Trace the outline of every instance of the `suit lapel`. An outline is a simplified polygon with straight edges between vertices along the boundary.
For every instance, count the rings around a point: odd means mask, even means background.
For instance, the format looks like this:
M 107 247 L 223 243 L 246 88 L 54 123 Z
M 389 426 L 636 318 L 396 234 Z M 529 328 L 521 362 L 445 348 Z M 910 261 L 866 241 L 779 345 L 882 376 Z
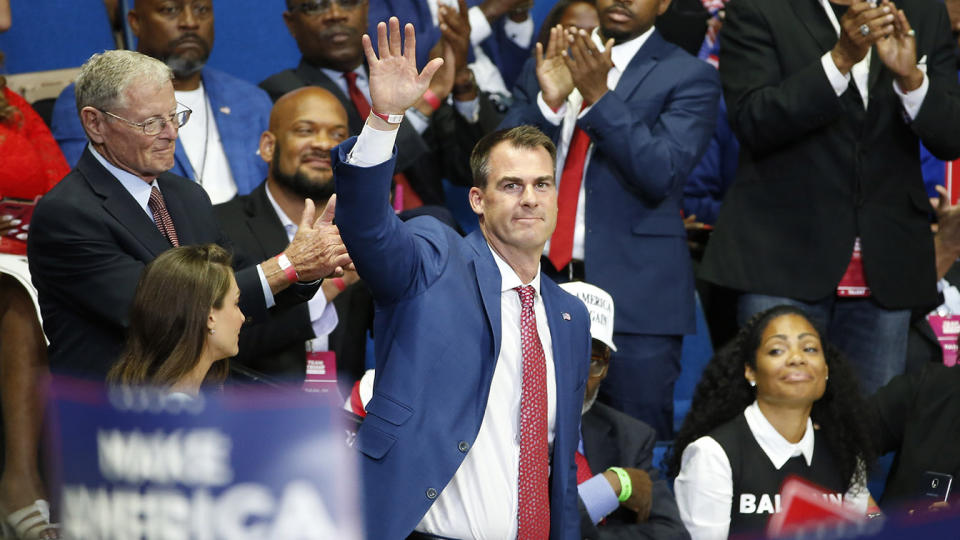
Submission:
M 613 425 L 605 415 L 601 414 L 603 404 L 596 402 L 584 416 L 581 426 L 584 448 L 584 452 L 592 471 L 596 473 L 605 469 L 610 466 L 616 465 L 616 448 L 614 439 L 612 435 Z
M 175 145 L 175 161 L 176 163 L 184 173 L 184 177 L 185 177 L 196 182 L 196 174 L 186 154 L 184 146 L 182 143 Z
M 799 22 L 809 33 L 818 44 L 823 51 L 831 50 L 837 42 L 837 33 L 830 21 L 821 3 L 817 0 L 796 0 L 790 3 L 796 14 Z
M 289 243 L 286 231 L 267 197 L 266 181 L 254 190 L 246 201 L 244 210 L 247 216 L 246 224 L 251 233 L 260 245 L 266 256 L 282 251 Z
M 93 191 L 103 198 L 103 209 L 121 224 L 146 249 L 155 256 L 170 248 L 170 244 L 162 235 L 146 213 L 113 175 L 108 171 L 89 153 L 93 151 L 88 148 L 84 152 L 77 165 L 78 170 L 83 174 Z
M 297 75 L 308 84 L 324 88 L 331 92 L 341 103 L 347 112 L 349 129 L 351 134 L 359 134 L 362 129 L 365 119 L 361 119 L 352 102 L 349 98 L 334 81 L 329 78 L 323 71 L 309 64 L 304 60 L 302 60 L 296 70 Z
M 625 99 L 629 97 L 658 62 L 668 48 L 668 44 L 660 35 L 658 31 L 655 30 L 632 58 L 616 86 L 615 92 Z
M 486 315 L 494 337 L 494 359 L 498 358 L 502 339 L 501 312 L 501 289 L 502 281 L 499 270 L 488 247 L 485 239 L 480 230 L 476 230 L 465 238 L 474 251 L 474 268 Z

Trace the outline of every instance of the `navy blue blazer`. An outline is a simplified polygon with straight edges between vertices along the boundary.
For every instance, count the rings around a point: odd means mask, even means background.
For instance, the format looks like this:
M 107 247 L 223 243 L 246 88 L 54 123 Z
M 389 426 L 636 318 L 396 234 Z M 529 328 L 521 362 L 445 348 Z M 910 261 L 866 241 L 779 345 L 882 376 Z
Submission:
M 258 154 L 260 134 L 268 129 L 272 101 L 264 91 L 248 82 L 218 70 L 205 68 L 202 74 L 202 81 L 209 99 L 221 140 L 239 195 L 248 194 L 262 182 L 267 173 L 267 165 Z M 88 142 L 77 112 L 74 85 L 70 84 L 62 91 L 55 103 L 52 118 L 52 132 L 68 162 L 72 165 L 76 164 Z M 175 165 L 169 172 L 195 181 L 195 172 L 187 157 L 182 144 L 176 144 Z
M 361 278 L 367 283 L 376 301 L 375 342 L 377 375 L 373 395 L 366 408 L 368 413 L 358 433 L 356 446 L 361 451 L 367 536 L 371 538 L 403 538 L 413 530 L 454 475 L 475 440 L 482 421 L 501 342 L 500 299 L 500 272 L 482 234 L 478 231 L 465 238 L 433 218 L 421 217 L 402 223 L 390 207 L 388 191 L 395 160 L 367 169 L 348 165 L 345 160 L 356 139 L 351 139 L 332 150 L 337 193 L 337 224 Z M 551 459 L 551 538 L 579 538 L 579 523 L 574 456 L 578 442 L 578 427 L 590 356 L 589 316 L 583 304 L 542 275 L 541 290 L 552 338 L 556 380 L 556 424 Z
M 609 292 L 618 304 L 615 332 L 656 335 L 677 335 L 695 332 L 693 275 L 681 213 L 684 182 L 705 149 L 713 133 L 720 90 L 719 78 L 715 69 L 664 40 L 655 30 L 629 63 L 616 88 L 597 101 L 576 124 L 590 136 L 593 147 L 585 175 L 586 202 L 585 279 Z M 545 120 L 536 103 L 539 91 L 534 62 L 529 60 L 513 92 L 514 103 L 500 127 L 533 124 L 558 141 L 561 129 Z

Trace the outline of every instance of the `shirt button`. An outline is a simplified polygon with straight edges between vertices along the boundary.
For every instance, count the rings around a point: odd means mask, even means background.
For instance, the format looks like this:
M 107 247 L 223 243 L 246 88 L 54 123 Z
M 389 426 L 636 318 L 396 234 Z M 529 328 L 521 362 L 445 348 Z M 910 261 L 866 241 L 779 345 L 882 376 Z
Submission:
M 426 495 L 428 499 L 432 499 L 431 500 L 436 498 L 438 494 L 436 490 L 433 488 L 428 488 L 426 491 Z
M 458 449 L 462 452 L 465 453 L 467 452 L 469 448 L 469 444 L 465 441 L 460 441 L 458 445 Z

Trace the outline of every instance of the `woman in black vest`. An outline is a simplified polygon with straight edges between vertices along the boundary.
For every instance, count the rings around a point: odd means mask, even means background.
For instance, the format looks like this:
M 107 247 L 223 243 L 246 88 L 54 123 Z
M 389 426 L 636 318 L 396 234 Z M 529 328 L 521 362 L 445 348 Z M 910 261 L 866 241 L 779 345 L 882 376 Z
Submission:
M 794 473 L 829 490 L 864 512 L 869 497 L 865 485 L 865 468 L 874 456 L 862 424 L 864 407 L 854 377 L 837 349 L 820 341 L 820 334 L 797 307 L 781 305 L 755 315 L 711 361 L 697 386 L 690 411 L 679 432 L 669 460 L 671 475 L 677 475 L 675 490 L 680 513 L 693 538 L 725 538 L 729 535 L 761 531 L 772 514 L 779 511 L 779 489 L 785 477 Z

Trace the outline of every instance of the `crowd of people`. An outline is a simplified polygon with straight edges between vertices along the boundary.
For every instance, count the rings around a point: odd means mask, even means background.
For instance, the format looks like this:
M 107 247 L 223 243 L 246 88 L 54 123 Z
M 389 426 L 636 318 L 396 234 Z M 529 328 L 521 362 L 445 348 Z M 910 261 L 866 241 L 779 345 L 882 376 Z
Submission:
M 0 252 L 27 255 L 32 286 L 0 272 L 0 394 L 4 434 L 0 516 L 12 539 L 59 538 L 37 460 L 47 381 L 51 371 L 122 387 L 152 386 L 181 403 L 238 384 L 304 383 L 317 352 L 330 353 L 347 408 L 363 418 L 356 440 L 368 538 L 714 538 L 763 533 L 786 478 L 800 475 L 863 518 L 905 506 L 918 513 L 943 511 L 953 500 L 924 500 L 919 486 L 927 474 L 960 475 L 960 459 L 947 450 L 960 440 L 951 412 L 960 406 L 955 364 L 960 313 L 955 262 L 960 254 L 960 207 L 943 182 L 960 156 L 960 0 L 556 0 L 538 30 L 528 0 L 289 0 L 277 8 L 301 54 L 257 85 L 206 65 L 214 44 L 214 0 L 135 0 L 125 17 L 137 45 L 93 54 L 57 99 L 48 124 L 0 78 Z M 674 427 L 674 386 L 684 366 L 683 337 L 696 331 L 699 291 L 717 352 L 704 369 L 683 424 Z M 876 457 L 898 451 L 883 496 L 867 488 Z M 663 472 L 654 465 L 655 442 L 669 444 Z M 0 31 L 11 24 L 8 0 L 0 0 Z M 466 192 L 466 201 L 447 200 L 450 184 Z M 776 499 L 769 511 L 750 502 Z

